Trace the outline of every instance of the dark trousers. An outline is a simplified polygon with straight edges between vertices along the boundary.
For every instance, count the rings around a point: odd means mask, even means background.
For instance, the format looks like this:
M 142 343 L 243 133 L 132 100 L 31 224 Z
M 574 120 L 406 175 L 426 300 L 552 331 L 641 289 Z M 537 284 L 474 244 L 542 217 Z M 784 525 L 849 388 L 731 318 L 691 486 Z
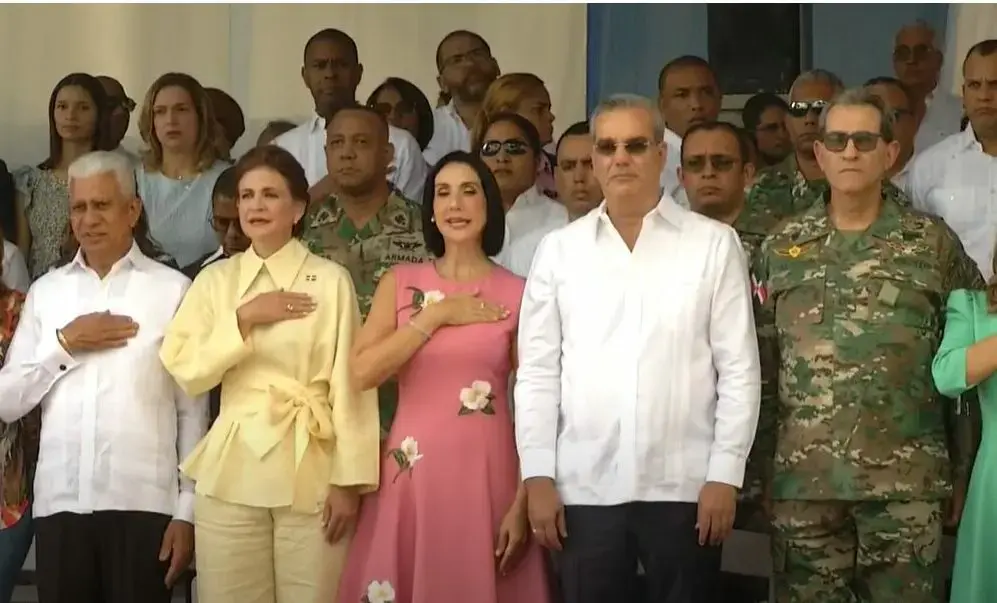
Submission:
M 172 518 L 157 513 L 126 511 L 101 511 L 91 514 L 60 513 L 35 519 L 36 541 L 36 569 L 39 603 L 170 603 L 172 591 L 165 586 L 165 578 L 169 563 L 158 560 L 164 532 Z
M 13 525 L 0 531 L 0 603 L 10 603 L 15 588 L 17 584 L 24 561 L 29 551 L 34 533 L 30 506 L 23 517 Z
M 711 603 L 718 600 L 722 552 L 721 547 L 699 546 L 696 528 L 697 505 L 693 503 L 647 502 L 635 502 L 616 506 L 566 506 L 565 515 L 567 534 L 558 561 L 564 603 L 609 603 L 637 601 L 633 592 L 634 579 L 638 559 L 645 569 L 646 603 Z

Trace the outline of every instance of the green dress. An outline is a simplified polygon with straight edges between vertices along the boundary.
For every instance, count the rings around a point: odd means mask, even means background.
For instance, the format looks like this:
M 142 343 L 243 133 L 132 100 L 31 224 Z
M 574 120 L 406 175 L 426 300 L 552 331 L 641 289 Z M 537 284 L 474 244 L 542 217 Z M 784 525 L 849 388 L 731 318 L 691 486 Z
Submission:
M 997 601 L 997 571 L 994 571 L 993 546 L 997 539 L 997 420 L 997 373 L 978 384 L 978 389 L 982 420 L 983 436 L 973 469 L 966 502 L 959 527 L 950 603 L 983 603 Z M 952 292 L 948 300 L 944 337 L 933 363 L 932 370 L 935 385 L 942 394 L 955 399 L 970 389 L 966 382 L 966 355 L 968 348 L 977 342 L 997 334 L 997 314 L 988 312 L 985 292 L 957 290 Z

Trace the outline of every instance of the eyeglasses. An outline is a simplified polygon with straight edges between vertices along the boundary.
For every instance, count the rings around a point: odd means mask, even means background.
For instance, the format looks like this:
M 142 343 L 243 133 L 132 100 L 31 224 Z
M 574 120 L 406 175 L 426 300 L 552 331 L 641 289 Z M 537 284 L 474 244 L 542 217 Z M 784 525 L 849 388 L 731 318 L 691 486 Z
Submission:
M 790 115 L 796 118 L 804 117 L 810 112 L 820 113 L 829 103 L 823 100 L 814 100 L 812 101 L 794 101 L 790 103 L 789 108 Z
M 214 216 L 212 216 L 210 221 L 213 230 L 219 233 L 227 233 L 234 223 L 237 229 L 240 228 L 239 219 L 237 218 L 229 218 Z
M 647 152 L 651 145 L 651 141 L 645 138 L 636 138 L 623 141 L 617 141 L 610 139 L 601 139 L 595 142 L 595 152 L 600 155 L 605 156 L 611 156 L 615 154 L 618 148 L 622 148 L 627 155 L 634 156 L 642 155 Z
M 882 138 L 882 134 L 864 131 L 856 132 L 828 132 L 823 135 L 822 142 L 825 148 L 830 151 L 835 153 L 842 152 L 847 148 L 849 141 L 853 142 L 856 150 L 860 152 L 869 152 L 875 149 Z
M 726 155 L 717 154 L 713 155 L 693 155 L 683 158 L 682 165 L 684 171 L 697 174 L 703 172 L 709 163 L 714 172 L 723 173 L 730 172 L 735 166 L 737 162 L 736 158 Z
M 917 62 L 923 61 L 932 56 L 936 52 L 934 48 L 924 44 L 919 44 L 912 47 L 903 45 L 896 47 L 893 52 L 893 58 L 895 61 L 906 62 L 910 61 Z
M 497 155 L 503 150 L 509 155 L 514 156 L 518 156 L 526 154 L 530 148 L 525 141 L 517 139 L 504 140 L 506 141 L 492 140 L 485 141 L 482 146 L 480 152 L 481 156 L 486 157 L 492 157 Z

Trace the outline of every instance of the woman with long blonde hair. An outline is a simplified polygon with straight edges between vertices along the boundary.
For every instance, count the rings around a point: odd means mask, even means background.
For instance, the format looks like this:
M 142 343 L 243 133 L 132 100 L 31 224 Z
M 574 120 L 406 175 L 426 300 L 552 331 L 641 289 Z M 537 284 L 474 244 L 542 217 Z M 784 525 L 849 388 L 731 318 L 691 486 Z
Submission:
M 499 77 L 489 86 L 479 114 L 472 130 L 471 141 L 481 140 L 489 123 L 496 115 L 504 113 L 517 113 L 532 123 L 540 137 L 541 146 L 545 146 L 553 142 L 553 125 L 555 117 L 551 110 L 551 97 L 542 79 L 532 73 L 510 73 Z M 541 155 L 541 159 L 537 174 L 537 185 L 541 193 L 552 199 L 557 199 L 553 168 L 556 162 L 555 157 L 545 151 Z
M 140 134 L 147 147 L 142 156 L 142 165 L 135 170 L 139 194 L 147 212 L 152 236 L 182 269 L 215 249 L 217 241 L 211 226 L 211 194 L 216 180 L 228 165 L 219 159 L 214 115 L 208 94 L 196 79 L 184 73 L 167 73 L 156 80 L 146 94 L 139 117 Z

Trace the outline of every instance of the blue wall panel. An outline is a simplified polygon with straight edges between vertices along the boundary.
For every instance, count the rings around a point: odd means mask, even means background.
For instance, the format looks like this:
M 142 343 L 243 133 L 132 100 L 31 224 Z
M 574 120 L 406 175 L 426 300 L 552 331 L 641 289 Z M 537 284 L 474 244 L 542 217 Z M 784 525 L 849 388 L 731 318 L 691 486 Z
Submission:
M 659 70 L 667 61 L 683 54 L 707 56 L 707 12 L 705 4 L 590 4 L 587 8 L 587 107 L 590 112 L 601 97 L 614 93 L 626 92 L 657 96 L 656 81 Z M 892 75 L 891 55 L 894 35 L 898 28 L 917 19 L 923 19 L 936 27 L 941 47 L 946 25 L 948 4 L 814 4 L 813 9 L 813 66 L 831 69 L 852 86 L 877 75 Z

